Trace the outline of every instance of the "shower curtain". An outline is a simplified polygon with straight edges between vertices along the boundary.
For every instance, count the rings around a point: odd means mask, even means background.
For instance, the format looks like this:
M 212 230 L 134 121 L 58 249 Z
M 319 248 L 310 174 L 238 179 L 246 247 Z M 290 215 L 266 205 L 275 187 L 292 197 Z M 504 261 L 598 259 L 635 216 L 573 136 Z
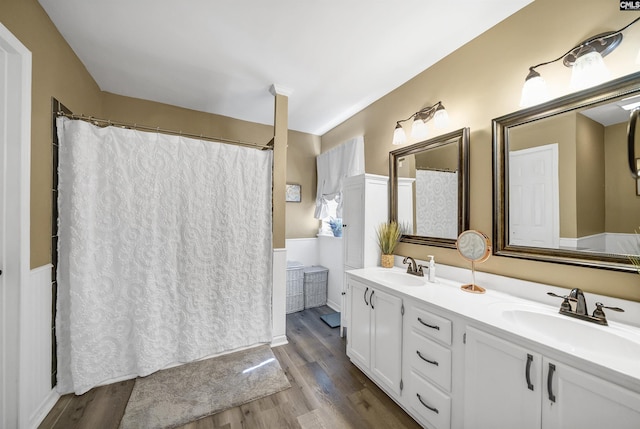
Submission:
M 82 394 L 98 384 L 147 375 L 171 364 L 187 362 L 225 351 L 271 341 L 272 242 L 271 199 L 272 152 L 155 133 L 149 133 L 113 127 L 100 128 L 83 121 L 58 118 L 59 154 L 59 236 L 57 320 L 58 360 L 58 392 Z
M 456 171 L 416 170 L 416 213 L 417 235 L 456 239 L 458 234 L 458 176 Z

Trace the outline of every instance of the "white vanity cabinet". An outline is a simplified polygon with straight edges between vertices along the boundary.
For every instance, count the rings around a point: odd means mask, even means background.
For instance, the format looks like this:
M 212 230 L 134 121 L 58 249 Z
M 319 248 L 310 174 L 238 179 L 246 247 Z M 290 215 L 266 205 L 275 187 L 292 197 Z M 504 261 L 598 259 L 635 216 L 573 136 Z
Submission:
M 532 352 L 520 346 L 469 326 L 466 331 L 465 362 L 465 429 L 483 429 L 487 428 L 502 429 L 541 429 L 542 376 L 542 366 L 541 355 Z M 526 382 L 528 372 L 530 385 Z
M 402 319 L 402 299 L 364 282 L 347 276 L 349 311 L 350 319 L 347 334 L 347 354 L 352 361 L 356 365 L 389 394 L 396 399 L 400 398 L 401 388 Z
M 403 379 L 404 385 L 403 400 L 412 415 L 421 423 L 427 427 L 438 429 L 449 429 L 451 425 L 452 399 L 451 395 L 452 387 L 452 322 L 449 318 L 436 314 L 426 306 L 418 301 L 406 300 L 404 325 L 403 364 Z
M 631 391 L 616 384 L 580 370 L 544 357 L 543 362 L 543 383 L 545 387 L 551 380 L 551 386 L 543 391 L 542 427 L 546 429 L 560 429 L 574 427 L 582 429 L 613 427 L 617 429 L 635 429 L 640 428 L 640 394 Z M 550 365 L 555 367 L 550 377 Z M 555 402 L 550 399 L 551 395 L 555 396 Z
M 579 428 L 584 429 L 608 427 L 636 429 L 640 427 L 640 394 L 545 356 L 528 348 L 473 327 L 467 327 L 465 355 L 465 429 L 501 428 L 544 429 Z

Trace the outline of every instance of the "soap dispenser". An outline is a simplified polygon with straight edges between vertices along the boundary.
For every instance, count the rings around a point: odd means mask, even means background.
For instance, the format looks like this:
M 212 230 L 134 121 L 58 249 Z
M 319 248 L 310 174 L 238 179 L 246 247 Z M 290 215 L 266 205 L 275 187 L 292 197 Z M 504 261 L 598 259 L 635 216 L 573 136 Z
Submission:
M 435 265 L 434 256 L 430 255 L 427 256 L 431 259 L 429 259 L 428 281 L 431 282 L 435 282 Z

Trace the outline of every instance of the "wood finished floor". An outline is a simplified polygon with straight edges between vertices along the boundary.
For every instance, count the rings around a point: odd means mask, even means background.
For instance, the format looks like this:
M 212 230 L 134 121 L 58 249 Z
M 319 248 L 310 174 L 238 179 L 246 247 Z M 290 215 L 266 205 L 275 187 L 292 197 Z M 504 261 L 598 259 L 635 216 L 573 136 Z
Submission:
M 289 344 L 272 349 L 287 376 L 292 388 L 184 425 L 180 429 L 222 429 L 253 428 L 266 429 L 279 428 L 325 429 L 348 428 L 419 428 L 420 426 L 350 362 L 345 353 L 346 341 L 339 336 L 339 328 L 331 329 L 319 319 L 321 315 L 334 311 L 325 306 L 287 315 L 287 335 Z M 117 429 L 135 382 L 130 380 L 96 388 L 80 396 L 66 395 L 61 398 L 38 428 L 42 429 Z

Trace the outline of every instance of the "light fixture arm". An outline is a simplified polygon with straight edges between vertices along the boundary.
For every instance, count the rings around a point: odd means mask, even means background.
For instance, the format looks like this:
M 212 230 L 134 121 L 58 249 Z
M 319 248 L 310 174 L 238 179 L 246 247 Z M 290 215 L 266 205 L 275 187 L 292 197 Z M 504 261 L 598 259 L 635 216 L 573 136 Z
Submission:
M 406 122 L 412 119 L 420 119 L 426 122 L 431 119 L 432 119 L 436 112 L 440 109 L 445 109 L 440 100 L 437 103 L 431 106 L 422 109 L 414 113 L 407 118 L 397 121 L 397 126 L 400 126 L 401 123 Z
M 612 32 L 600 34 L 592 37 L 582 42 L 570 49 L 566 52 L 560 56 L 550 61 L 543 62 L 539 64 L 529 67 L 530 72 L 535 71 L 536 68 L 556 62 L 564 58 L 570 54 L 574 51 L 579 50 L 585 47 L 598 40 L 605 38 L 609 38 L 614 37 L 620 34 L 625 30 L 640 20 L 640 16 L 632 21 L 628 24 L 618 30 Z
M 409 116 L 408 118 L 397 121 L 393 136 L 392 144 L 399 145 L 406 143 L 406 135 L 402 126 L 401 123 L 406 122 L 413 119 L 412 131 L 411 134 L 413 139 L 423 139 L 428 133 L 426 122 L 434 118 L 435 126 L 437 128 L 446 128 L 448 121 L 448 115 L 441 101 L 438 101 L 437 103 L 431 106 L 423 108 Z

